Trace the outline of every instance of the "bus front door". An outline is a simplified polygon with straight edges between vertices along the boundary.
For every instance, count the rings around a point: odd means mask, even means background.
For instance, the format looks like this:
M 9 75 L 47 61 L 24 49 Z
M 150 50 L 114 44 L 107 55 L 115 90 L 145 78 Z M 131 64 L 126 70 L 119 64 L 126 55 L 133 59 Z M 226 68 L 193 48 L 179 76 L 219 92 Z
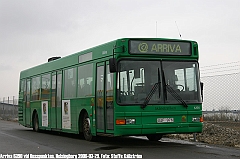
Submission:
M 114 118 L 113 113 L 114 115 L 113 98 L 113 75 L 109 70 L 109 65 L 107 60 L 106 62 L 102 62 L 97 64 L 97 68 L 96 87 L 96 113 L 96 117 L 97 133 L 113 133 L 114 126 Z

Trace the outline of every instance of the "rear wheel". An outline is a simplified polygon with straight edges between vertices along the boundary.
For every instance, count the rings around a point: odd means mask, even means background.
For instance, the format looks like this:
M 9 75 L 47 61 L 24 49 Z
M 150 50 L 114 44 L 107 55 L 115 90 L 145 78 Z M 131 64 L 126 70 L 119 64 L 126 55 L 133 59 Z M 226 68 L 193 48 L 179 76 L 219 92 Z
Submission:
M 84 137 L 87 141 L 93 141 L 95 138 L 96 137 L 91 134 L 91 125 L 90 118 L 89 118 L 87 113 L 86 112 L 83 116 L 82 129 Z
M 161 134 L 151 134 L 147 135 L 147 138 L 151 141 L 157 141 L 161 139 L 163 135 Z
M 38 132 L 39 130 L 39 125 L 38 114 L 36 113 L 34 113 L 33 122 L 33 131 Z

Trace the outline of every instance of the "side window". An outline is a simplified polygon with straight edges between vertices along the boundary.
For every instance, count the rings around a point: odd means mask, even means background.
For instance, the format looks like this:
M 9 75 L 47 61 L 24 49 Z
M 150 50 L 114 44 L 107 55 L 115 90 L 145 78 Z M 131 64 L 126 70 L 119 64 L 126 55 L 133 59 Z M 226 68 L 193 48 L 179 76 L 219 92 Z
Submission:
M 56 86 L 57 84 L 56 89 L 57 89 L 56 94 L 56 107 L 61 107 L 62 97 L 62 78 L 63 76 L 61 71 L 59 71 L 56 78 L 57 78 L 57 81 Z
M 80 66 L 78 69 L 78 97 L 92 96 L 93 94 L 93 64 L 87 64 L 89 65 Z
M 27 103 L 26 107 L 30 107 L 30 89 L 31 83 L 30 79 L 27 79 L 26 93 L 26 97 L 25 95 L 26 99 L 25 101 L 27 102 Z
M 23 92 L 24 90 L 24 81 L 26 80 L 21 80 L 20 83 L 19 92 Z
M 50 74 L 45 74 L 47 75 L 43 75 L 42 78 L 41 95 L 41 99 L 49 99 L 50 97 Z
M 19 98 L 23 98 L 23 101 L 25 96 L 26 94 L 26 90 L 25 92 L 26 86 L 26 81 L 27 80 L 23 79 L 20 81 L 19 90 Z
M 65 80 L 64 83 L 65 81 L 64 86 L 64 98 L 72 98 L 76 97 L 76 68 L 70 68 L 72 69 L 65 70 L 64 77 Z
M 26 85 L 26 81 L 27 80 L 24 79 L 20 80 L 19 91 L 19 93 L 23 93 Z
M 32 101 L 33 101 L 41 99 L 39 98 L 40 96 L 40 77 L 35 77 L 33 78 L 32 79 L 32 88 L 31 86 L 32 90 L 32 99 L 31 97 Z
M 51 93 L 53 94 L 51 96 L 52 100 L 52 104 L 51 102 L 52 105 L 50 106 L 55 107 L 56 105 L 56 98 L 55 100 L 56 92 L 56 75 L 52 75 L 52 82 L 51 87 L 52 85 L 51 89 Z

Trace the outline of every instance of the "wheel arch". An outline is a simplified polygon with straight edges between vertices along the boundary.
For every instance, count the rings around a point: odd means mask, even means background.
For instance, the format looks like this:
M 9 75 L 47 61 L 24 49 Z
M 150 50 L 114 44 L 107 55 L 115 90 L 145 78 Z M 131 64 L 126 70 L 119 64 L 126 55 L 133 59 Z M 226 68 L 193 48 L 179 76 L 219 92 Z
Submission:
M 34 123 L 34 120 L 35 114 L 38 114 L 36 109 L 34 109 L 32 115 L 31 125 L 33 128 L 34 124 L 33 126 Z
M 35 108 L 32 114 L 32 125 L 33 131 L 38 132 L 39 130 L 39 117 L 36 109 Z
M 82 126 L 84 114 L 87 113 L 88 114 L 87 110 L 86 109 L 82 109 L 79 114 L 78 121 L 78 125 L 79 133 L 82 133 L 83 132 L 82 128 L 81 124 Z

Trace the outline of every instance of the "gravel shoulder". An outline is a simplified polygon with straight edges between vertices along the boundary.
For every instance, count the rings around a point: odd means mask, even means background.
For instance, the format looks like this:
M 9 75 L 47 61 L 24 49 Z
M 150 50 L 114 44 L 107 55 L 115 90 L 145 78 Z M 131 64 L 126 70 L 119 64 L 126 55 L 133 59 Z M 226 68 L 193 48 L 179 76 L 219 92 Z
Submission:
M 240 122 L 204 122 L 203 125 L 203 132 L 201 133 L 197 133 L 196 136 L 196 141 L 210 144 L 215 145 L 220 145 L 233 147 L 240 148 Z M 173 134 L 169 135 L 166 135 L 166 137 L 177 139 L 190 141 L 194 141 L 194 135 L 192 134 Z

